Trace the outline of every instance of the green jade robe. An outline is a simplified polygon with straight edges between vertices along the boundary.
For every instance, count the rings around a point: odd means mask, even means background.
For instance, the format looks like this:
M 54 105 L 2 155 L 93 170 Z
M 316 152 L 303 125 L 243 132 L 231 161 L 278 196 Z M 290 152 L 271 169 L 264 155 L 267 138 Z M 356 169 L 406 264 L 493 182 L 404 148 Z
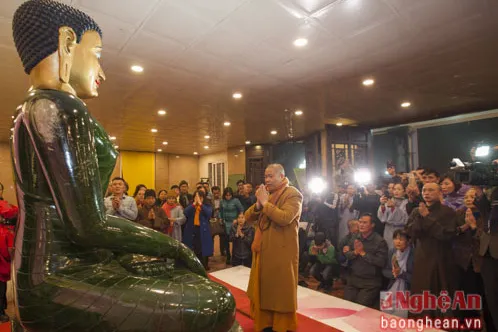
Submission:
M 18 109 L 14 120 L 11 139 L 12 155 L 20 213 L 16 233 L 13 277 L 17 315 L 12 330 L 48 331 L 227 331 L 236 325 L 234 297 L 224 287 L 209 280 L 203 267 L 190 249 L 172 238 L 133 222 L 105 214 L 103 196 L 116 161 L 117 153 L 104 130 L 89 113 L 84 102 L 68 93 L 52 90 L 32 90 Z

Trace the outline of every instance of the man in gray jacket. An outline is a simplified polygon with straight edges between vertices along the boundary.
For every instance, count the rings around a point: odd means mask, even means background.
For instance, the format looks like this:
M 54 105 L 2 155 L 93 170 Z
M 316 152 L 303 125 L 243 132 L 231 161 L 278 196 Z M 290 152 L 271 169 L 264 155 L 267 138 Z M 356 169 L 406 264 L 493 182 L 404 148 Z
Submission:
M 350 272 L 344 292 L 344 298 L 349 301 L 373 308 L 378 308 L 383 275 L 382 274 L 382 269 L 387 261 L 388 249 L 386 241 L 378 234 L 374 231 L 375 225 L 372 214 L 366 213 L 361 216 L 359 220 L 359 234 L 351 239 L 348 245 L 344 247 L 344 253 L 350 264 Z
M 104 201 L 106 214 L 122 217 L 134 221 L 137 217 L 138 213 L 138 209 L 134 198 L 126 195 L 125 193 L 126 187 L 124 179 L 119 177 L 117 177 L 112 180 L 111 186 L 112 196 L 106 197 Z

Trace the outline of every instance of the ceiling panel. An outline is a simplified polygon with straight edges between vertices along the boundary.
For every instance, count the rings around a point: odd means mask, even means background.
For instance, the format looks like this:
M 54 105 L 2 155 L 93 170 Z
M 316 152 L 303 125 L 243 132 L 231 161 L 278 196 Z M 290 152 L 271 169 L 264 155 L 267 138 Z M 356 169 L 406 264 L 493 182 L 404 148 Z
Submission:
M 120 20 L 131 24 L 135 26 L 140 26 L 147 17 L 154 11 L 156 6 L 162 1 L 160 0 L 149 0 L 145 1 L 141 0 L 104 0 L 106 1 L 98 0 L 71 0 L 74 7 L 81 8 L 86 8 L 103 13 Z

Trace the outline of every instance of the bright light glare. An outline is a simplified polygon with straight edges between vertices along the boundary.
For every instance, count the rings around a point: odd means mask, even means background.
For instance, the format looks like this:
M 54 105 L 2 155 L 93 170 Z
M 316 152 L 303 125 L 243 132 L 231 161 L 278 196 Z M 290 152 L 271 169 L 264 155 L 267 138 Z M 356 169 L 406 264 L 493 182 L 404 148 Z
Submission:
M 301 164 L 298 166 L 300 170 L 301 169 L 306 169 L 306 160 L 303 160 Z
M 401 107 L 406 108 L 410 107 L 411 105 L 411 103 L 409 102 L 403 102 L 401 105 Z
M 366 79 L 361 83 L 366 86 L 370 86 L 374 84 L 376 82 L 372 79 Z
M 366 169 L 359 169 L 361 170 L 357 170 L 354 174 L 354 178 L 355 182 L 361 185 L 363 185 L 371 183 L 372 176 L 370 171 Z
M 304 38 L 300 38 L 296 39 L 293 43 L 296 47 L 303 47 L 307 45 L 308 44 L 308 40 Z
M 133 65 L 131 68 L 132 71 L 138 73 L 142 73 L 144 70 L 144 68 L 138 65 Z
M 488 155 L 489 153 L 490 147 L 488 146 L 479 146 L 481 147 L 477 147 L 475 154 L 476 157 L 484 157 Z
M 297 116 L 301 116 L 303 113 L 303 111 L 301 110 L 296 110 L 294 114 Z
M 234 93 L 233 93 L 232 97 L 235 99 L 241 99 L 242 97 L 242 93 L 238 92 Z
M 158 113 L 158 115 L 166 115 L 167 112 L 164 110 L 159 110 Z
M 389 175 L 389 172 L 387 171 L 385 171 L 385 175 Z
M 228 121 L 226 121 L 225 123 L 224 121 L 224 126 L 227 127 L 231 125 L 232 124 Z
M 322 193 L 326 186 L 325 182 L 320 178 L 314 178 L 309 182 L 308 187 L 312 193 L 318 194 Z

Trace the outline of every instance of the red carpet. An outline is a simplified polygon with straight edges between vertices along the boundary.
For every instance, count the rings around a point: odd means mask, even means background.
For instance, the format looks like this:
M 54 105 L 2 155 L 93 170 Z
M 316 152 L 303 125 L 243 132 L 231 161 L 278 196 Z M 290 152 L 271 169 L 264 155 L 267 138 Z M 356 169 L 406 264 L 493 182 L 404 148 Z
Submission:
M 237 311 L 236 318 L 239 323 L 245 332 L 254 332 L 252 321 L 250 318 L 250 301 L 245 291 L 243 291 L 224 282 L 210 275 L 209 278 L 218 283 L 226 287 L 233 295 L 236 301 L 236 309 Z M 298 313 L 298 325 L 297 332 L 323 332 L 342 331 L 337 329 L 336 329 Z

